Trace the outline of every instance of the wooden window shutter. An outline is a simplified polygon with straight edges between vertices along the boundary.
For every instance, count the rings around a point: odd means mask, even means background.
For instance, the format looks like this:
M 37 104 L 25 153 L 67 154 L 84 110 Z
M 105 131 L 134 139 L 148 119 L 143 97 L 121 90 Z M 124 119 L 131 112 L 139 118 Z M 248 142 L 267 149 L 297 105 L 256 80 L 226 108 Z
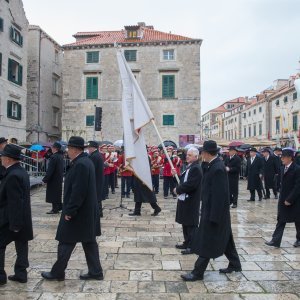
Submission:
M 17 106 L 17 119 L 20 120 L 21 120 L 22 114 L 22 106 L 23 105 L 19 104 Z
M 20 64 L 18 70 L 18 84 L 22 86 L 23 72 L 23 68 Z
M 8 79 L 9 81 L 13 81 L 12 74 L 12 67 L 13 61 L 10 59 L 8 59 Z
M 12 101 L 8 100 L 7 103 L 7 116 L 8 118 L 12 117 Z

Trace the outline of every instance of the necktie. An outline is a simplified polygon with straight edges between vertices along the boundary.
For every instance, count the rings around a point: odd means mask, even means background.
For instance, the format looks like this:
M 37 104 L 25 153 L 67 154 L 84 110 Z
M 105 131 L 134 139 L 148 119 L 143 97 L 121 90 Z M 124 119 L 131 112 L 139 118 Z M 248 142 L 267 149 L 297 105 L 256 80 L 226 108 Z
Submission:
M 288 171 L 288 167 L 286 166 L 284 169 L 284 174 Z

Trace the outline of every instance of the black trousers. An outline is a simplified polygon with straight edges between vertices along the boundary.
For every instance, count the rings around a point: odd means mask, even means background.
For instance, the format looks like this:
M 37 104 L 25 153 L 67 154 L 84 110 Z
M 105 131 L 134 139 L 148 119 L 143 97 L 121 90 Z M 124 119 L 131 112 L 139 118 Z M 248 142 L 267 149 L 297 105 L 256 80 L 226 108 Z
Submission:
M 125 196 L 130 196 L 130 192 L 132 184 L 132 176 L 122 176 L 121 179 L 121 195 L 123 196 L 127 195 Z
M 275 230 L 272 236 L 272 241 L 273 241 L 279 245 L 281 244 L 283 234 L 286 224 L 286 222 L 277 222 Z M 300 222 L 295 222 L 296 233 L 296 237 L 297 241 L 300 241 Z
M 108 197 L 109 191 L 109 175 L 107 174 L 105 175 L 104 176 L 104 182 L 102 194 L 102 200 L 104 200 Z
M 266 190 L 266 197 L 269 198 L 270 198 L 270 189 L 268 188 L 264 189 Z M 276 188 L 272 188 L 274 196 L 277 196 L 277 189 Z
M 173 192 L 174 187 L 175 189 L 174 181 L 172 176 L 164 176 L 163 179 L 163 183 L 164 197 L 167 197 L 169 194 L 169 190 L 171 195 L 172 194 L 174 196 L 176 195 Z
M 56 203 L 58 202 L 53 203 L 52 201 L 52 209 L 54 212 L 58 212 L 58 211 L 62 210 L 62 203 Z
M 197 226 L 190 226 L 182 225 L 184 240 L 183 244 L 187 246 L 187 248 L 190 248 L 191 246 L 192 239 L 194 235 L 195 229 L 196 231 Z
M 15 245 L 16 253 L 17 255 L 14 267 L 14 272 L 17 277 L 23 280 L 27 280 L 27 270 L 25 270 L 29 267 L 28 254 L 28 241 L 21 241 L 17 240 L 19 241 L 14 241 Z M 3 232 L 3 235 L 1 232 L 0 251 L 0 282 L 5 282 L 7 278 L 7 277 L 6 273 L 4 269 L 5 265 L 5 253 L 7 245 L 11 243 L 13 241 L 15 233 L 14 232 L 10 232 L 8 228 Z
M 254 190 L 250 190 L 251 198 L 251 200 L 255 200 L 255 188 Z M 257 193 L 259 197 L 260 200 L 262 197 L 262 190 L 260 189 L 256 189 Z
M 135 202 L 135 207 L 134 212 L 140 214 L 141 212 L 142 202 Z M 157 211 L 160 209 L 160 208 L 156 202 L 152 203 L 149 203 L 154 210 Z
M 156 175 L 152 175 L 152 180 L 154 192 L 157 194 L 159 193 L 159 174 L 154 174 Z
M 114 173 L 114 181 L 115 185 L 113 186 L 118 187 L 118 174 L 117 176 L 118 173 L 117 168 Z
M 111 189 L 112 193 L 116 192 L 115 191 L 115 173 L 113 172 L 108 175 L 109 186 Z
M 57 260 L 54 264 L 51 270 L 51 274 L 56 277 L 61 278 L 65 276 L 65 271 L 67 267 L 68 262 L 75 247 L 77 243 L 67 243 L 59 242 L 58 247 Z M 100 263 L 99 252 L 98 244 L 97 244 L 96 240 L 92 242 L 82 242 L 82 246 L 85 253 L 88 269 L 88 273 L 95 276 L 104 274 Z
M 225 250 L 224 254 L 227 258 L 229 261 L 228 267 L 239 269 L 241 268 L 241 265 L 239 257 L 234 242 L 232 232 Z M 208 265 L 210 258 L 207 258 L 199 256 L 196 262 L 195 263 L 194 269 L 192 273 L 197 276 L 203 276 L 204 273 Z

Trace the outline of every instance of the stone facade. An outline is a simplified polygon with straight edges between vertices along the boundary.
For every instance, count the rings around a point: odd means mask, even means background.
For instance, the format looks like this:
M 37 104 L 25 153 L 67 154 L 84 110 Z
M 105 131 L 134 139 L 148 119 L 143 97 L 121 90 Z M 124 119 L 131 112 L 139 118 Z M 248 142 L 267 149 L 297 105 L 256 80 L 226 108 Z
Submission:
M 200 52 L 201 40 L 193 40 L 173 42 L 166 41 L 142 43 L 142 37 L 139 43 L 135 42 L 127 44 L 120 43 L 121 48 L 125 50 L 136 50 L 136 61 L 128 62 L 154 115 L 156 123 L 161 135 L 164 140 L 172 140 L 178 144 L 180 134 L 199 134 L 200 114 Z M 73 45 L 64 47 L 63 90 L 63 101 L 62 134 L 64 141 L 72 135 L 80 135 L 88 140 L 93 138 L 94 132 L 93 125 L 87 127 L 86 117 L 94 115 L 95 105 L 102 107 L 102 131 L 94 133 L 96 140 L 107 140 L 114 141 L 123 138 L 121 100 L 122 88 L 115 47 L 111 44 L 99 44 L 89 45 L 87 41 L 83 46 Z M 163 98 L 162 93 L 162 75 L 175 75 L 175 96 L 169 99 Z M 86 96 L 86 80 L 88 76 L 98 77 L 98 98 L 94 100 L 88 100 Z M 158 145 L 159 141 L 152 125 L 148 125 L 145 130 L 146 143 Z M 86 59 L 88 51 L 99 51 L 99 63 L 87 63 Z M 174 60 L 163 60 L 163 51 L 168 49 L 174 50 Z M 174 115 L 174 125 L 163 125 L 163 115 Z M 77 41 L 82 41 L 78 36 Z
M 27 58 L 28 36 L 28 22 L 24 10 L 22 0 L 0 0 L 0 71 L 0 124 L 1 136 L 17 139 L 17 141 L 26 141 L 26 112 L 27 80 L 26 76 L 27 72 Z
M 30 25 L 28 36 L 29 43 L 28 50 L 28 67 L 27 90 L 27 140 L 31 142 L 41 141 L 46 142 L 61 139 L 61 122 L 62 100 L 62 66 L 63 54 L 61 46 L 39 27 Z

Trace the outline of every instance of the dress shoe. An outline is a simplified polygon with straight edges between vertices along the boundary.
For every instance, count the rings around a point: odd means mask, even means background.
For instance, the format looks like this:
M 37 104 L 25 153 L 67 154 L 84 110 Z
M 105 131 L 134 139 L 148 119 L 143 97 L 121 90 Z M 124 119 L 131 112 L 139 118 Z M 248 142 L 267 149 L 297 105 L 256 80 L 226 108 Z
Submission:
M 168 197 L 169 196 L 164 196 L 164 199 L 167 199 Z
M 275 195 L 274 198 L 277 199 L 278 199 L 278 195 Z
M 203 280 L 203 275 L 201 276 L 197 276 L 192 273 L 189 273 L 181 275 L 181 278 L 185 281 L 192 281 Z
M 271 246 L 278 248 L 280 247 L 280 244 L 277 243 L 271 240 L 270 242 L 265 242 L 266 245 Z
M 1 280 L 0 281 L 0 286 L 7 284 L 7 279 L 6 278 Z
M 300 240 L 298 240 L 292 245 L 295 247 L 300 247 Z
M 103 280 L 104 278 L 103 274 L 99 275 L 91 275 L 88 273 L 86 274 L 81 274 L 80 277 L 81 280 Z
M 174 246 L 176 247 L 174 248 L 181 249 L 187 249 L 187 248 L 186 244 L 178 244 Z
M 237 206 L 238 205 L 234 204 L 230 207 L 233 208 L 237 208 Z
M 55 277 L 55 276 L 50 273 L 52 272 L 42 272 L 41 275 L 44 279 L 55 281 L 61 281 L 65 280 L 65 279 L 64 275 L 63 277 Z
M 103 218 L 103 212 L 100 212 L 99 214 L 100 218 Z
M 52 210 L 46 213 L 47 214 L 59 214 L 59 211 L 54 211 Z
M 235 272 L 240 272 L 242 271 L 241 267 L 238 268 L 228 267 L 227 268 L 219 269 L 219 272 L 225 274 Z
M 194 254 L 192 253 L 190 248 L 186 248 L 185 250 L 181 251 L 181 254 L 183 255 L 187 255 Z
M 259 198 L 259 201 L 262 201 L 262 198 Z M 269 199 L 269 198 L 268 197 L 268 199 Z
M 255 201 L 255 199 L 248 199 L 250 200 L 246 200 L 249 201 Z
M 8 278 L 9 280 L 21 283 L 25 283 L 27 282 L 27 278 L 25 279 L 20 278 L 15 275 L 12 275 L 8 276 Z
M 150 215 L 152 216 L 156 216 L 161 212 L 161 208 L 158 209 L 153 211 L 155 212 Z
M 265 199 L 270 199 L 270 196 L 266 196 L 262 198 L 264 199 L 267 200 Z
M 141 216 L 141 213 L 133 212 L 128 214 L 130 216 Z

